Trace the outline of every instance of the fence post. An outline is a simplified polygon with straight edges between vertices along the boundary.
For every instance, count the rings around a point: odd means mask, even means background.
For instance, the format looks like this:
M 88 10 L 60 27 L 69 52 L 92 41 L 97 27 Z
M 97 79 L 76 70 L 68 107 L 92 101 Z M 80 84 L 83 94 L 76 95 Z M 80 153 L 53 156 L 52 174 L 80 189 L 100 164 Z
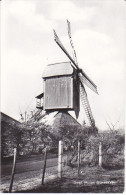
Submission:
M 45 151 L 44 160 L 44 164 L 42 177 L 42 186 L 44 183 L 44 179 L 46 167 L 47 154 L 47 150 L 45 146 Z
M 17 152 L 17 148 L 14 148 L 14 157 L 12 170 L 11 179 L 9 189 L 9 193 L 11 193 L 13 184 L 14 177 L 16 165 L 16 160 Z
M 63 148 L 63 141 L 60 140 L 59 143 L 58 158 L 58 177 L 61 178 L 62 178 L 62 162 Z
M 78 139 L 78 176 L 80 172 L 80 141 Z
M 99 146 L 99 167 L 102 167 L 102 143 L 100 141 Z

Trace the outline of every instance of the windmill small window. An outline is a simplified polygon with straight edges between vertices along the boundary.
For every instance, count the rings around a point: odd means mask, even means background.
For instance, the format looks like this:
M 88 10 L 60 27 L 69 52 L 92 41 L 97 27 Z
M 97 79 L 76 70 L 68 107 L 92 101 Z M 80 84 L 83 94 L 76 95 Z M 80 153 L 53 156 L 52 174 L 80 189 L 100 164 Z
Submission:
M 41 109 L 43 109 L 43 99 L 44 93 L 39 94 L 41 95 L 36 96 L 36 108 Z

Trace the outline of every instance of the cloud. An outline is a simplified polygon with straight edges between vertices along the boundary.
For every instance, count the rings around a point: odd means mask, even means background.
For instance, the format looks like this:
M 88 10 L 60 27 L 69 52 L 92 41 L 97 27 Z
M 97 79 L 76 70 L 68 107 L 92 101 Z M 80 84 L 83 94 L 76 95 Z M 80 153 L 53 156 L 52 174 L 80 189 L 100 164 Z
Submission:
M 21 0 L 17 1 L 12 1 L 12 2 L 8 4 L 8 16 L 13 16 L 17 22 L 18 23 L 20 23 L 20 25 L 24 25 L 28 28 L 29 28 L 33 31 L 46 32 L 46 33 L 50 31 L 50 29 L 53 29 L 56 25 L 56 23 L 55 22 L 44 17 L 45 16 L 41 13 L 37 13 L 36 9 L 37 7 L 37 3 L 36 5 L 35 1 L 28 1 Z
M 114 43 L 112 38 L 107 35 L 103 33 L 97 32 L 92 30 L 86 29 L 87 30 L 82 30 L 76 31 L 76 32 L 73 37 L 75 41 L 74 41 L 76 44 L 77 50 L 80 52 L 81 56 L 85 56 L 85 58 L 89 58 L 91 62 L 92 61 L 95 59 L 99 60 L 103 60 L 107 55 L 111 55 L 111 52 L 108 52 L 108 48 L 110 50 L 112 46 L 110 46 L 114 44 Z M 106 51 L 107 49 L 107 53 Z
M 42 75 L 43 69 L 46 64 L 69 60 L 55 43 L 53 39 L 52 29 L 55 29 L 67 50 L 71 53 L 71 49 L 66 31 L 67 31 L 65 24 L 66 19 L 70 20 L 72 27 L 72 35 L 74 44 L 78 59 L 79 65 L 98 86 L 99 96 L 96 96 L 90 89 L 86 88 L 94 117 L 99 127 L 105 127 L 105 121 L 104 119 L 109 113 L 114 121 L 124 104 L 124 55 L 122 51 L 124 47 L 124 40 L 123 36 L 124 20 L 122 20 L 122 15 L 124 9 L 116 4 L 113 5 L 109 3 L 97 1 L 91 7 L 89 2 L 83 3 L 73 1 L 55 0 L 42 1 L 38 0 L 10 0 L 6 0 L 1 2 L 5 5 L 4 9 L 2 8 L 2 86 L 2 107 L 10 116 L 14 116 L 18 114 L 17 108 L 19 104 L 25 112 L 26 105 L 30 103 L 31 97 L 34 103 L 38 88 L 42 89 Z M 83 108 L 81 108 L 80 119 L 85 121 L 85 116 Z
M 72 22 L 86 21 L 87 23 L 92 18 L 95 13 L 95 8 L 93 7 L 82 7 L 84 8 L 76 6 L 72 1 L 53 1 L 51 7 L 52 7 L 51 18 L 56 19 L 54 20 L 59 20 L 63 21 L 67 19 L 68 19 Z
M 105 117 L 108 117 L 109 114 L 114 121 L 118 117 L 116 116 L 123 113 L 122 109 L 124 105 L 124 59 L 123 55 L 120 50 L 115 43 L 115 41 L 109 34 L 98 32 L 91 30 L 87 29 L 83 29 L 75 32 L 73 36 L 74 41 L 78 59 L 79 65 L 95 83 L 98 87 L 99 96 L 97 96 L 93 93 L 87 88 L 86 88 L 94 117 L 99 127 L 104 128 L 106 124 L 105 123 Z
M 124 59 L 123 57 L 123 53 L 121 56 L 121 52 L 120 50 L 115 43 L 114 39 L 110 36 L 104 33 L 98 32 L 92 30 L 86 29 L 88 30 L 80 30 L 75 32 L 73 36 L 73 38 L 75 45 L 76 50 L 80 66 L 86 70 L 90 71 L 91 74 L 94 74 L 94 71 L 96 67 L 100 70 L 109 70 L 114 68 L 115 69 L 116 65 L 119 69 L 119 63 L 121 67 L 125 64 L 122 63 Z

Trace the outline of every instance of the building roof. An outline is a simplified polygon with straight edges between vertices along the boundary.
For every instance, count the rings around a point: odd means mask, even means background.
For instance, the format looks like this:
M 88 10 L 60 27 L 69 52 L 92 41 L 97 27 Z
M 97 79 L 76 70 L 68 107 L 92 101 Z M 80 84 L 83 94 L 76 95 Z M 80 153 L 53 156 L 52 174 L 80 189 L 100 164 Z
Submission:
M 0 114 L 0 118 L 1 122 L 3 121 L 7 123 L 16 124 L 20 124 L 20 122 L 9 116 L 1 112 Z
M 34 98 L 41 99 L 44 95 L 44 93 L 42 93 L 37 96 Z
M 71 64 L 70 62 L 60 62 L 62 63 L 58 63 L 47 65 L 43 73 L 42 77 L 44 78 L 58 76 L 68 75 L 72 75 L 74 70 L 74 69 Z

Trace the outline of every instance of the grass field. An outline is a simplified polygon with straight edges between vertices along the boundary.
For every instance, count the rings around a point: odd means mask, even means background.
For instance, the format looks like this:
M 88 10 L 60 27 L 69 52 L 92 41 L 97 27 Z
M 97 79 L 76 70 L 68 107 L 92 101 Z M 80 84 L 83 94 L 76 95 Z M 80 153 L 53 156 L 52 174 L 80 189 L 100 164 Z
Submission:
M 43 186 L 39 184 L 35 187 L 32 189 L 28 190 L 16 191 L 17 192 L 21 192 L 26 193 L 24 192 L 31 193 L 29 192 L 40 193 L 65 193 L 69 192 L 70 193 L 77 193 L 81 192 L 85 193 L 89 192 L 98 193 L 122 193 L 124 190 L 124 169 L 116 170 L 108 170 L 96 167 L 90 167 L 81 168 L 79 177 L 76 168 L 70 168 L 66 167 L 68 168 L 64 168 L 63 176 L 62 179 L 55 178 L 55 179 L 45 183 Z

